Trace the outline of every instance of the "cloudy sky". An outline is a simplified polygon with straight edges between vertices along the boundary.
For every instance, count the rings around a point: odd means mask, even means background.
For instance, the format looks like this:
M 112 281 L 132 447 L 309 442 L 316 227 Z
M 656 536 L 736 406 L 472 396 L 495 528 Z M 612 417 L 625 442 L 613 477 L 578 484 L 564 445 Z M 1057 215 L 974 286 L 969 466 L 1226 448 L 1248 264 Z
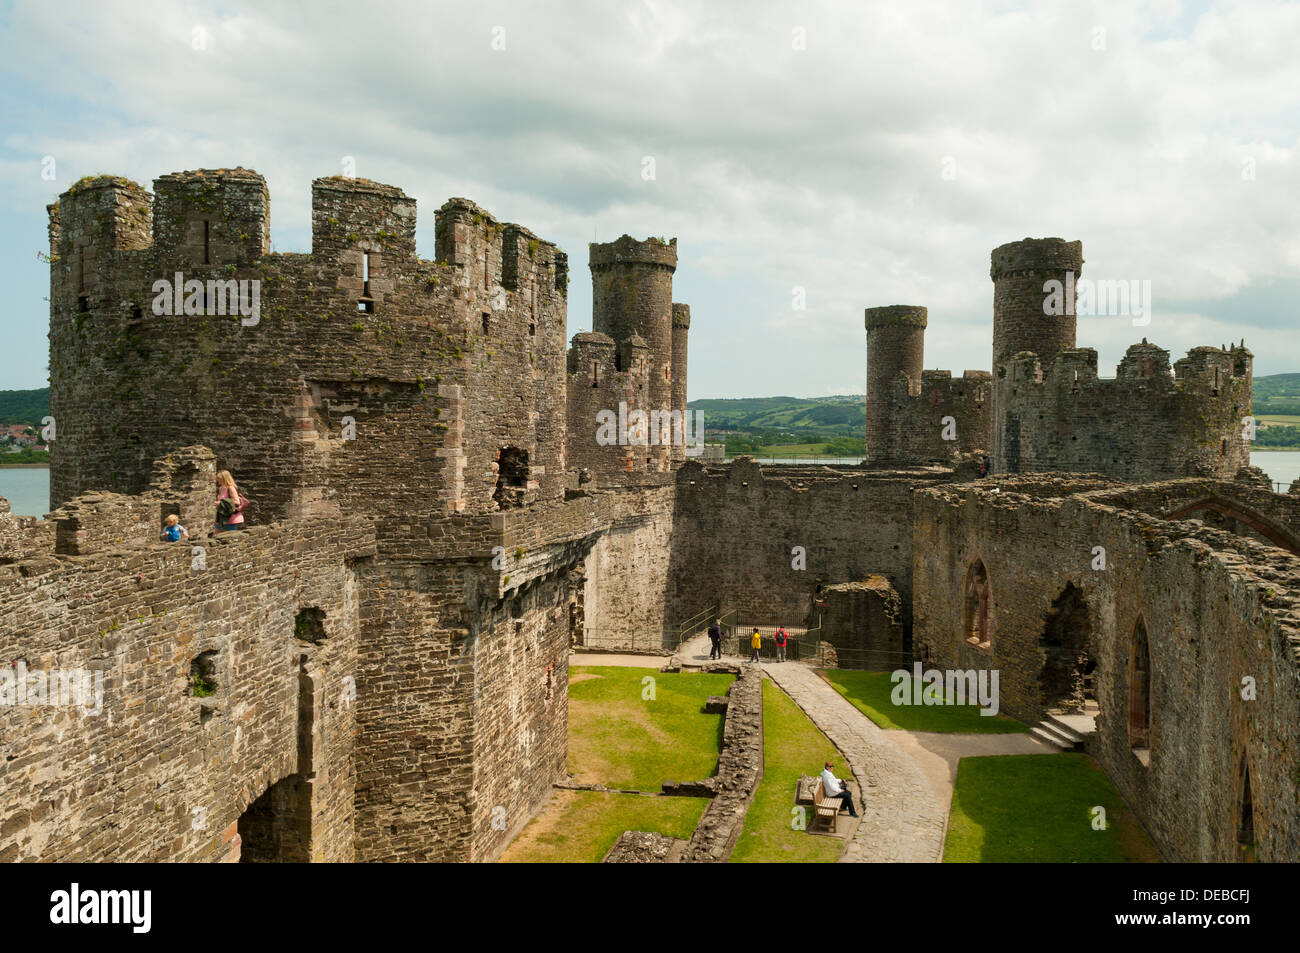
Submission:
M 345 156 L 355 157 L 357 175 L 400 186 L 420 202 L 419 254 L 433 257 L 433 210 L 450 196 L 465 196 L 557 243 L 571 255 L 570 335 L 591 327 L 586 243 L 624 234 L 679 237 L 674 299 L 692 304 L 690 398 L 864 392 L 863 307 L 900 303 L 928 305 L 927 368 L 989 368 L 991 344 L 990 249 L 1029 235 L 1083 240 L 1086 277 L 1151 281 L 1153 320 L 1139 329 L 1127 317 L 1080 317 L 1079 344 L 1098 348 L 1104 376 L 1142 335 L 1174 352 L 1244 338 L 1257 355 L 1257 375 L 1300 370 L 1300 164 L 1300 5 L 1276 3 L 1081 2 L 707 3 L 652 0 L 289 3 L 19 2 L 0 3 L 0 104 L 6 117 L 0 149 L 0 276 L 12 294 L 0 314 L 0 389 L 45 386 L 48 324 L 45 205 L 83 175 L 116 173 L 146 184 L 170 170 L 245 165 L 267 177 L 275 251 L 309 251 L 310 179 L 341 172 Z

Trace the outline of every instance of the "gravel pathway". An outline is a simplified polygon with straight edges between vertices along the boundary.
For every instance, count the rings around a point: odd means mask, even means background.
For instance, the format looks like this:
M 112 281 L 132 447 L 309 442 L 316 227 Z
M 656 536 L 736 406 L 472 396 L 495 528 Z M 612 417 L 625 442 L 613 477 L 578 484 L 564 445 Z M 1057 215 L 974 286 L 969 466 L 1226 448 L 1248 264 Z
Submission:
M 806 665 L 789 662 L 763 664 L 764 671 L 788 694 L 848 760 L 862 797 L 858 809 L 862 818 L 839 860 L 843 862 L 938 862 L 941 858 L 947 818 L 947 805 L 937 797 L 918 764 L 879 728 Z M 809 766 L 809 773 L 816 773 L 818 766 Z

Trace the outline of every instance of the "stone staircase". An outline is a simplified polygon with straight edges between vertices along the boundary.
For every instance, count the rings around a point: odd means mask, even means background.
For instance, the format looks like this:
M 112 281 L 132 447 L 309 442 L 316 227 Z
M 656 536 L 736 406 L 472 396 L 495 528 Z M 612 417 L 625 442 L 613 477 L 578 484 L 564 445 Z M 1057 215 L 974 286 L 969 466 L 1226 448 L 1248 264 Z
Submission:
M 1091 705 L 1079 712 L 1065 712 L 1057 711 L 1049 712 L 1046 718 L 1029 730 L 1032 736 L 1063 751 L 1082 751 L 1087 740 L 1095 731 L 1095 718 L 1097 711 L 1095 706 Z

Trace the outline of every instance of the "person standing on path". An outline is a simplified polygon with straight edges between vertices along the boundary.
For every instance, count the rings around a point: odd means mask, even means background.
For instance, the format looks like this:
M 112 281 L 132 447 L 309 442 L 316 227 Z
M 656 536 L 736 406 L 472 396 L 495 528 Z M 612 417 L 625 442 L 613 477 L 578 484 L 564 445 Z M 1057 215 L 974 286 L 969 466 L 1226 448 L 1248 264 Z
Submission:
M 755 662 L 759 661 L 760 652 L 762 641 L 759 629 L 755 626 L 751 639 L 752 654 L 751 661 Z
M 786 661 L 786 647 L 788 643 L 788 634 L 782 624 L 775 633 L 774 639 L 776 650 L 777 661 L 782 662 Z
M 710 656 L 710 660 L 722 658 L 722 630 L 720 620 L 716 620 L 708 629 L 708 635 L 711 645 Z

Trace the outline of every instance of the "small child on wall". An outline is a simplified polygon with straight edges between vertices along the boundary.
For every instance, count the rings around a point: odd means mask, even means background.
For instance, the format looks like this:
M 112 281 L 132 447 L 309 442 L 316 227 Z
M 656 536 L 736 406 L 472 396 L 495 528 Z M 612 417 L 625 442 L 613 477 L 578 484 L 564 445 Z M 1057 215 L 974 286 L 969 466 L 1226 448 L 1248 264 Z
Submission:
M 189 534 L 184 526 L 180 525 L 176 514 L 169 514 L 166 518 L 164 527 L 161 532 L 162 540 L 173 542 L 189 538 Z

